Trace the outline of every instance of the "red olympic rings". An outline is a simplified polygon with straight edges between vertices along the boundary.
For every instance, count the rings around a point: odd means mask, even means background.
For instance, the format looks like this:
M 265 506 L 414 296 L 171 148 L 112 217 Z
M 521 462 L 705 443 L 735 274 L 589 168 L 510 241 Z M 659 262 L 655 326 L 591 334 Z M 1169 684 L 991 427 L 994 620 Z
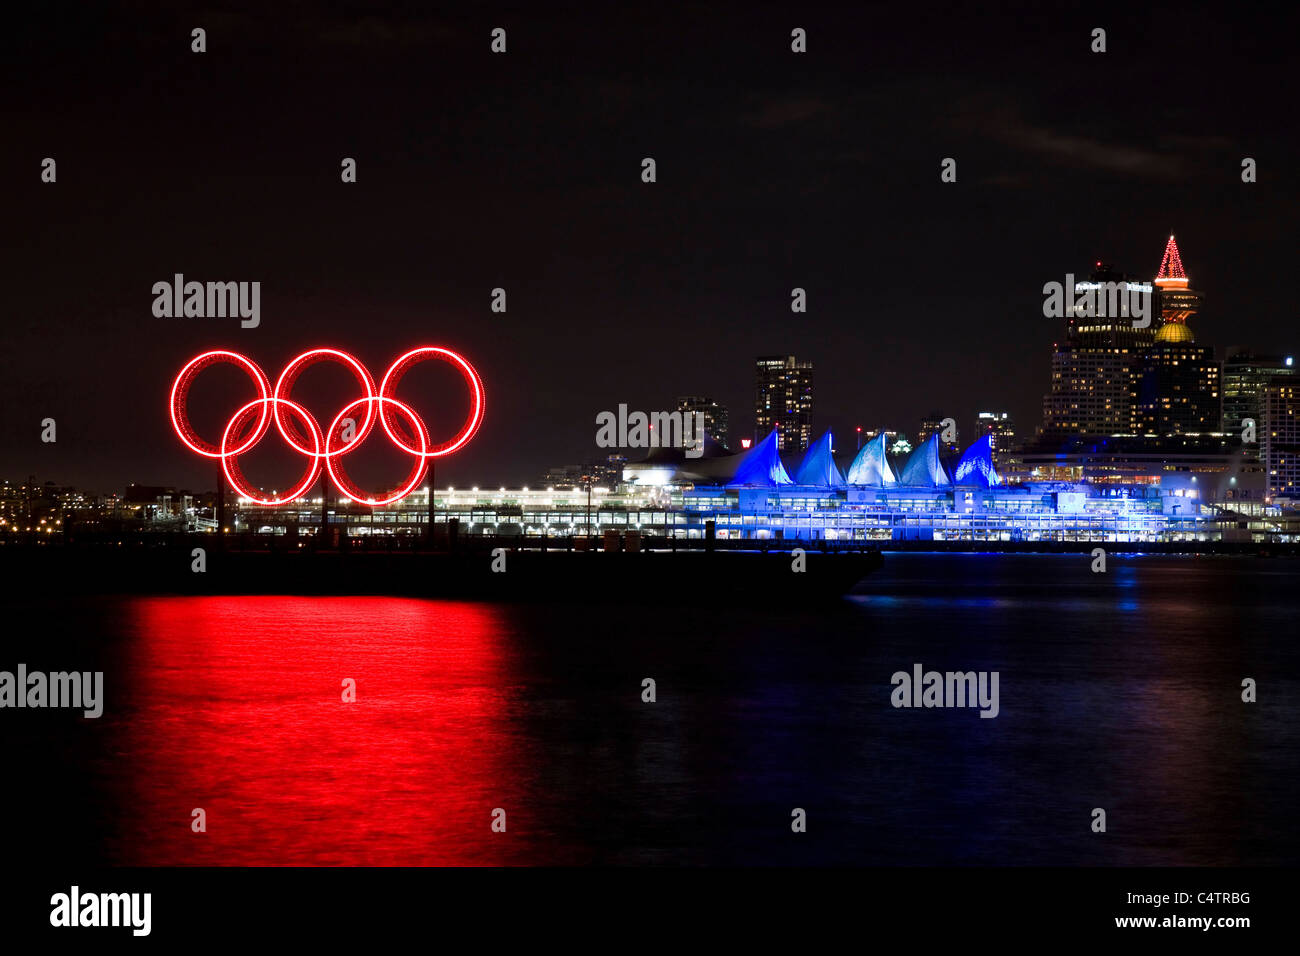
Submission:
M 370 505 L 387 505 L 407 497 L 425 477 L 431 459 L 448 455 L 464 446 L 476 432 L 484 417 L 485 395 L 481 379 L 473 367 L 459 354 L 441 347 L 421 347 L 400 356 L 387 370 L 378 388 L 365 366 L 347 352 L 323 347 L 306 351 L 287 363 L 273 390 L 265 373 L 247 357 L 231 351 L 213 350 L 194 357 L 180 370 L 172 386 L 169 407 L 173 428 L 184 444 L 199 455 L 220 460 L 228 482 L 243 497 L 261 505 L 282 506 L 304 496 L 325 468 L 338 491 L 353 500 Z M 446 361 L 459 371 L 469 388 L 472 401 L 465 423 L 451 439 L 433 445 L 426 424 L 411 407 L 392 395 L 405 372 L 414 364 L 431 359 Z M 185 411 L 190 386 L 199 372 L 213 364 L 233 364 L 246 371 L 259 395 L 242 406 L 227 423 L 218 445 L 199 437 Z M 407 479 L 394 491 L 376 497 L 357 488 L 343 469 L 341 457 L 355 450 L 373 429 L 377 420 L 396 448 L 416 458 Z M 344 406 L 324 433 L 314 416 L 288 396 L 303 369 L 322 360 L 336 362 L 349 368 L 366 394 Z M 291 448 L 310 459 L 302 478 L 286 493 L 269 499 L 251 487 L 239 468 L 238 458 L 258 444 L 272 424 Z M 353 410 L 364 405 L 366 417 L 352 438 L 342 439 Z

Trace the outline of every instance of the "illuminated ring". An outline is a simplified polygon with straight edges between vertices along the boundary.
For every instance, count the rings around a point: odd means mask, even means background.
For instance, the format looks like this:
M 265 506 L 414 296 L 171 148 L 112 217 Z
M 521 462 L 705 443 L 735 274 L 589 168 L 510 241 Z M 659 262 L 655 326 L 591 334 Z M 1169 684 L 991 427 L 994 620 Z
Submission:
M 326 348 L 312 349 L 294 358 L 280 374 L 274 391 L 262 370 L 247 357 L 228 350 L 206 351 L 185 364 L 173 383 L 168 407 L 174 429 L 185 445 L 202 456 L 220 460 L 225 477 L 240 496 L 263 506 L 280 506 L 302 498 L 325 467 L 336 487 L 354 501 L 375 505 L 388 505 L 409 495 L 426 475 L 431 459 L 449 454 L 468 442 L 483 421 L 485 398 L 482 382 L 474 368 L 456 352 L 438 347 L 423 347 L 405 353 L 389 367 L 378 391 L 368 370 L 352 356 L 339 350 Z M 461 430 L 450 439 L 432 447 L 427 425 L 411 407 L 390 394 L 410 366 L 429 359 L 444 360 L 457 367 L 470 388 L 473 405 Z M 238 365 L 252 378 L 261 396 L 242 406 L 225 426 L 219 447 L 198 435 L 187 415 L 188 392 L 196 375 L 207 366 L 221 363 Z M 406 484 L 381 500 L 367 496 L 353 485 L 340 464 L 336 470 L 335 461 L 351 451 L 374 429 L 374 404 L 380 405 L 378 419 L 395 447 L 417 458 Z M 348 365 L 367 394 L 349 404 L 335 417 L 328 432 L 322 433 L 319 422 L 302 406 L 288 398 L 294 383 L 307 365 L 326 360 Z M 272 421 L 290 447 L 311 460 L 303 479 L 284 495 L 269 500 L 251 489 L 237 462 L 238 456 L 251 450 L 265 435 Z M 364 403 L 367 410 L 360 434 L 334 451 L 331 444 L 347 414 Z M 293 419 L 300 419 L 311 436 L 311 450 L 305 447 L 303 434 Z M 414 448 L 399 432 L 406 433 L 408 424 L 420 447 Z M 256 425 L 242 438 L 238 436 L 256 416 Z M 279 406 L 283 404 L 292 414 L 286 418 Z
M 429 441 L 426 425 L 411 408 L 399 400 L 380 395 L 354 401 L 342 410 L 331 425 L 326 440 L 325 466 L 337 488 L 354 501 L 371 505 L 386 505 L 405 498 L 423 479 L 427 470 L 427 450 Z M 408 418 L 420 440 L 420 451 L 408 450 L 417 457 L 407 480 L 406 486 L 381 499 L 368 496 L 357 488 L 346 474 L 339 459 L 357 448 L 361 441 L 355 440 L 336 451 L 330 451 L 330 441 L 344 418 L 353 408 L 363 403 L 377 403 L 381 405 L 381 419 L 385 417 L 388 403 Z
M 312 416 L 301 406 L 291 400 L 272 397 L 253 401 L 244 406 L 232 417 L 223 434 L 220 458 L 223 470 L 232 487 L 243 497 L 257 504 L 274 507 L 288 504 L 302 497 L 315 481 L 320 472 L 322 457 L 320 451 L 322 443 L 319 427 Z M 309 453 L 309 465 L 298 485 L 281 497 L 274 499 L 263 498 L 248 489 L 246 480 L 238 466 L 237 456 L 247 449 L 247 445 L 236 451 L 225 451 L 231 432 L 239 427 L 243 419 L 249 417 L 254 407 L 263 405 L 262 418 L 267 418 L 266 406 L 283 404 L 305 421 L 312 434 L 315 450 Z
M 271 420 L 266 404 L 271 395 L 270 382 L 258 365 L 241 354 L 223 350 L 215 350 L 203 353 L 193 359 L 180 371 L 172 387 L 169 407 L 173 427 L 183 442 L 193 451 L 208 458 L 224 458 L 225 436 L 221 449 L 197 435 L 184 410 L 192 380 L 202 369 L 214 364 L 235 364 L 245 369 L 260 391 L 261 412 L 257 427 L 249 438 L 238 448 L 228 453 L 234 455 L 245 452 L 262 438 Z
M 293 385 L 301 373 L 307 366 L 323 361 L 334 361 L 350 366 L 356 377 L 365 390 L 366 418 L 353 442 L 359 442 L 365 438 L 373 427 L 374 417 L 371 400 L 376 396 L 375 383 L 369 371 L 353 356 L 343 351 L 329 348 L 318 348 L 302 353 L 291 361 L 282 372 L 275 386 L 274 397 L 278 400 L 287 400 Z M 293 426 L 285 420 L 277 403 L 274 413 L 274 420 L 281 435 L 294 450 L 305 455 L 313 454 L 297 442 L 302 437 Z M 325 455 L 341 454 L 343 450 L 331 454 L 328 441 L 325 441 Z M 313 419 L 318 430 L 320 424 Z
M 448 349 L 437 347 L 424 347 L 415 349 L 398 358 L 385 374 L 379 389 L 379 398 L 383 401 L 395 401 L 391 393 L 410 366 L 431 359 L 438 359 L 449 362 L 459 370 L 470 389 L 473 402 L 472 407 L 464 425 L 456 435 L 426 451 L 417 451 L 411 447 L 397 434 L 388 407 L 381 404 L 381 422 L 390 439 L 408 454 L 419 454 L 426 458 L 435 458 L 449 454 L 468 442 L 482 422 L 485 402 L 485 392 L 480 378 L 472 366 L 460 355 Z

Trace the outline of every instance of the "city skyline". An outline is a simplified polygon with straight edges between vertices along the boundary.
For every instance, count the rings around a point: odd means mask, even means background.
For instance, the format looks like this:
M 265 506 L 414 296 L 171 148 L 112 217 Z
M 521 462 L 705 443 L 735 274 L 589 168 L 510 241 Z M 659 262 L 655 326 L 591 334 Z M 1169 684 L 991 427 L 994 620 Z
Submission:
M 677 396 L 702 393 L 732 410 L 734 435 L 748 434 L 753 355 L 804 355 L 817 366 L 817 428 L 908 427 L 936 406 L 964 425 L 985 408 L 1005 409 L 1021 424 L 1037 420 L 1055 324 L 1041 318 L 1041 284 L 1100 259 L 1143 277 L 1155 273 L 1162 241 L 1173 230 L 1209 303 L 1196 328 L 1203 341 L 1278 353 L 1290 350 L 1289 279 L 1276 257 L 1290 245 L 1287 220 L 1268 211 L 1296 207 L 1295 134 L 1258 90 L 1287 85 L 1291 62 L 1283 34 L 1180 8 L 1096 12 L 1119 43 L 1102 56 L 1088 50 L 1088 21 L 1066 24 L 1038 10 L 992 24 L 974 10 L 923 25 L 902 9 L 810 13 L 808 58 L 789 55 L 790 12 L 695 13 L 687 30 L 671 20 L 628 25 L 629 13 L 516 19 L 508 57 L 482 56 L 481 23 L 469 13 L 399 15 L 389 33 L 367 34 L 341 14 L 259 20 L 234 12 L 212 34 L 206 61 L 189 54 L 184 16 L 162 12 L 106 47 L 103 13 L 66 22 L 38 13 L 17 56 L 16 115 L 5 160 L 14 230 L 34 237 L 11 253 L 16 283 L 0 390 L 7 411 L 0 435 L 0 476 L 51 475 L 59 482 L 116 489 L 133 480 L 203 487 L 208 475 L 176 451 L 158 402 L 178 361 L 206 347 L 232 347 L 274 365 L 312 342 L 329 342 L 373 363 L 416 341 L 439 341 L 473 358 L 489 391 L 488 415 L 472 449 L 438 473 L 453 482 L 483 475 L 523 484 L 554 463 L 585 458 L 597 409 L 670 407 Z M 152 285 L 179 272 L 198 281 L 260 281 L 260 321 L 155 317 Z M 165 75 L 173 150 L 164 164 L 138 145 L 155 141 L 159 76 Z M 417 117 L 437 102 L 439 123 L 390 125 L 374 103 Z M 58 445 L 41 446 L 38 423 L 50 416 L 60 423 Z M 339 183 L 339 160 L 356 157 L 357 183 Z M 40 182 L 40 160 L 59 160 L 58 183 Z M 521 77 L 561 76 L 545 95 Z M 644 156 L 658 160 L 657 182 L 640 181 Z M 72 59 L 98 81 L 47 66 Z M 1240 181 L 1243 157 L 1258 161 L 1257 182 Z M 943 158 L 957 159 L 957 182 L 940 181 Z M 791 312 L 793 288 L 806 290 L 806 313 Z M 495 288 L 508 293 L 506 312 L 492 311 Z M 238 49 L 239 70 L 214 66 Z M 335 100 L 305 94 L 342 86 Z M 1157 107 L 1154 90 L 1179 92 Z M 923 37 L 899 47 L 889 37 Z
M 1149 393 L 1144 400 L 1138 389 L 1145 365 L 1135 359 L 1141 354 L 1155 354 L 1163 350 L 1172 357 L 1162 363 L 1177 368 L 1186 348 L 1199 349 L 1213 356 L 1213 367 L 1217 375 L 1234 354 L 1240 353 L 1254 358 L 1268 352 L 1252 345 L 1222 345 L 1211 342 L 1208 347 L 1194 345 L 1195 333 L 1181 332 L 1171 340 L 1167 334 L 1172 328 L 1186 329 L 1202 309 L 1205 296 L 1195 288 L 1189 288 L 1174 234 L 1169 234 L 1159 268 L 1151 275 L 1157 288 L 1155 302 L 1160 304 L 1159 315 L 1147 328 L 1132 327 L 1129 319 L 1095 329 L 1119 329 L 1126 352 L 1130 338 L 1138 346 L 1134 356 L 1123 360 L 1127 392 L 1129 411 L 1123 416 L 1124 426 L 1117 418 L 1113 427 L 1105 427 L 1106 419 L 1098 418 L 1091 427 L 1065 429 L 1067 433 L 1080 433 L 1088 435 L 1141 434 L 1143 426 L 1149 430 L 1158 426 L 1151 409 L 1153 398 Z M 846 450 L 842 443 L 855 433 L 872 435 L 882 427 L 865 412 L 852 419 L 859 424 L 844 428 L 837 428 L 809 418 L 816 415 L 811 384 L 816 362 L 791 355 L 758 355 L 752 367 L 758 370 L 758 392 L 755 401 L 752 431 L 756 440 L 761 439 L 784 412 L 784 404 L 778 409 L 769 409 L 765 419 L 762 408 L 770 374 L 778 375 L 770 381 L 775 384 L 779 378 L 782 388 L 792 383 L 804 386 L 803 405 L 790 408 L 793 415 L 801 406 L 806 413 L 799 419 L 804 422 L 792 445 L 780 444 L 782 453 L 804 452 L 813 437 L 830 430 L 840 438 L 836 452 L 842 456 Z M 551 475 L 550 481 L 558 481 L 565 470 L 596 473 L 603 484 L 609 484 L 612 473 L 605 463 L 606 457 L 635 461 L 644 454 L 645 449 L 625 448 L 612 457 L 594 444 L 580 457 L 582 465 L 560 466 L 557 460 L 549 461 L 516 480 L 513 473 L 506 487 L 526 487 L 539 483 L 536 476 L 543 475 L 542 484 L 548 480 L 543 473 Z M 961 436 L 968 434 L 961 421 L 977 421 L 977 416 L 992 414 L 986 411 L 992 403 L 968 399 L 962 403 L 982 411 L 970 413 L 964 420 L 956 414 L 934 417 L 935 413 L 912 416 L 911 423 L 890 423 L 884 427 L 901 438 L 915 439 L 909 443 L 916 446 L 925 440 L 943 418 L 952 417 L 955 423 L 958 440 L 943 445 L 949 453 L 956 452 Z M 99 496 L 119 494 L 122 488 L 131 485 L 158 486 L 203 493 L 215 489 L 215 480 L 206 485 L 201 478 L 191 486 L 157 475 L 133 476 L 122 486 L 104 487 L 61 480 L 41 474 L 42 482 L 63 487 L 75 487 L 87 494 Z M 726 424 L 731 414 L 726 406 L 705 396 L 730 391 L 715 379 L 695 388 L 693 394 L 662 403 L 659 407 L 683 410 L 703 410 L 710 425 L 715 414 Z M 1118 271 L 1108 262 L 1095 259 L 1092 280 L 1117 279 L 1141 282 L 1148 281 L 1141 274 Z M 1025 428 L 1017 437 L 1017 447 L 1032 441 L 1034 433 L 1048 426 L 1053 414 L 1048 407 L 1054 393 L 1044 393 L 1042 416 L 1029 428 Z M 1263 430 L 1263 388 L 1271 375 L 1265 375 L 1258 380 L 1253 398 L 1247 400 L 1259 413 L 1258 426 Z M 1224 396 L 1216 392 L 1218 404 L 1218 424 L 1199 431 L 1218 433 L 1223 431 L 1225 418 Z M 1090 334 L 1098 343 L 1091 348 L 1101 347 L 1102 338 L 1110 342 L 1116 333 L 1107 332 L 1099 338 L 1096 331 L 1083 335 L 1085 341 Z M 470 473 L 470 479 L 496 483 L 501 476 Z M 731 451 L 737 453 L 746 451 L 738 437 L 733 436 Z M 1073 340 L 1075 318 L 1066 321 L 1067 339 Z M 1015 415 L 1000 409 L 997 413 L 1016 423 Z M 1059 342 L 1054 353 L 1053 363 L 1063 354 Z M 765 372 L 765 365 L 780 366 L 774 374 Z M 7 481 L 20 480 L 20 475 L 0 475 Z M 1279 353 L 1270 360 L 1285 364 L 1286 359 Z M 785 379 L 791 375 L 802 376 L 797 383 Z M 1277 370 L 1288 374 L 1291 367 L 1284 364 Z M 1054 434 L 1049 427 L 1042 440 L 1048 440 Z M 577 475 L 577 481 L 587 481 L 588 475 Z M 36 471 L 27 471 L 28 478 L 38 476 Z M 1172 268 L 1175 279 L 1161 278 L 1169 275 Z M 1112 399 L 1108 397 L 1104 399 L 1109 408 Z M 516 463 L 512 467 L 516 474 L 520 471 Z M 968 433 L 978 435 L 978 422 L 975 431 Z M 791 400 L 788 394 L 782 401 Z M 1023 377 L 1032 378 L 1032 372 Z

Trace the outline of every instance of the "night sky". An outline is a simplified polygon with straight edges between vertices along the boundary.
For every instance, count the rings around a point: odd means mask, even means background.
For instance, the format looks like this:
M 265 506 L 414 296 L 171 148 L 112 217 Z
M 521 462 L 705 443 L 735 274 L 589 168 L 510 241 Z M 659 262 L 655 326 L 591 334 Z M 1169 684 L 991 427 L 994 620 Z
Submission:
M 213 469 L 183 448 L 170 430 L 165 401 L 174 374 L 193 353 L 217 346 L 247 353 L 274 378 L 289 357 L 318 344 L 353 350 L 378 375 L 401 350 L 429 343 L 460 349 L 477 365 L 488 389 L 487 419 L 472 445 L 437 470 L 437 483 L 534 484 L 548 466 L 595 457 L 595 413 L 625 402 L 635 409 L 671 408 L 677 394 L 708 394 L 731 408 L 733 436 L 751 433 L 754 356 L 789 353 L 816 363 L 815 429 L 834 428 L 850 452 L 854 425 L 910 430 L 931 410 L 955 417 L 965 438 L 977 410 L 1011 410 L 1023 435 L 1037 425 L 1058 324 L 1041 316 L 1043 283 L 1086 272 L 1097 258 L 1150 279 L 1171 229 L 1208 309 L 1192 322 L 1199 342 L 1297 352 L 1294 262 L 1298 192 L 1294 65 L 1296 22 L 1244 8 L 1213 15 L 1189 6 L 977 5 L 949 14 L 927 3 L 821 11 L 799 2 L 756 8 L 606 3 L 586 7 L 472 5 L 315 8 L 214 3 L 187 13 L 163 4 L 48 11 L 7 23 L 5 42 L 5 296 L 0 477 L 47 479 L 106 492 L 133 482 L 212 488 Z M 154 318 L 152 285 L 178 271 L 195 280 L 262 282 L 261 327 L 245 331 L 234 318 Z M 455 428 L 460 399 L 431 404 L 447 385 L 432 368 L 411 373 L 411 394 L 438 438 Z M 322 417 L 356 395 L 345 373 L 313 369 Z M 254 396 L 219 374 L 201 401 L 240 403 Z M 490 290 L 501 285 L 509 297 L 505 315 L 490 312 Z M 342 157 L 358 160 L 358 183 L 339 182 Z M 792 287 L 807 289 L 808 314 L 790 313 Z M 1108 53 L 1089 52 L 1091 28 L 1106 28 Z M 492 55 L 489 32 L 505 27 L 509 52 Z M 958 183 L 940 183 L 942 158 L 958 160 Z M 208 53 L 191 53 L 190 29 L 206 28 Z M 57 159 L 57 184 L 40 182 L 41 159 Z M 641 183 L 641 159 L 655 157 L 659 182 Z M 792 28 L 807 30 L 808 53 L 790 52 Z M 1242 184 L 1239 164 L 1255 157 L 1259 182 Z M 57 443 L 40 442 L 44 417 L 57 419 Z

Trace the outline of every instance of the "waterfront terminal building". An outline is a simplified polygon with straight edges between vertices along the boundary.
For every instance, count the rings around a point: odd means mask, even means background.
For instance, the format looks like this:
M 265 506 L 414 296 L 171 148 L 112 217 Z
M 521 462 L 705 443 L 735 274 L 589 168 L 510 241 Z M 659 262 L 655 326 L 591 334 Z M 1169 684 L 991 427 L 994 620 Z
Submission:
M 804 452 L 781 456 L 775 430 L 747 452 L 732 454 L 710 441 L 699 458 L 686 458 L 680 449 L 655 449 L 647 459 L 625 465 L 622 482 L 613 486 L 530 489 L 438 489 L 431 513 L 435 530 L 454 519 L 459 534 L 519 536 L 534 539 L 635 532 L 637 538 L 701 539 L 711 534 L 720 540 L 871 542 L 909 541 L 1154 543 L 1161 542 L 1300 543 L 1300 517 L 1288 499 L 1266 497 L 1262 467 L 1223 446 L 1126 449 L 1093 445 L 1026 457 L 1019 473 L 1004 476 L 996 470 L 987 433 L 957 455 L 945 454 L 935 434 L 901 460 L 891 455 L 882 431 L 849 460 L 837 461 L 832 434 L 824 433 Z M 233 532 L 311 533 L 322 524 L 349 536 L 423 534 L 431 516 L 426 488 L 391 506 L 375 507 L 347 500 L 304 499 L 275 509 L 235 501 Z

